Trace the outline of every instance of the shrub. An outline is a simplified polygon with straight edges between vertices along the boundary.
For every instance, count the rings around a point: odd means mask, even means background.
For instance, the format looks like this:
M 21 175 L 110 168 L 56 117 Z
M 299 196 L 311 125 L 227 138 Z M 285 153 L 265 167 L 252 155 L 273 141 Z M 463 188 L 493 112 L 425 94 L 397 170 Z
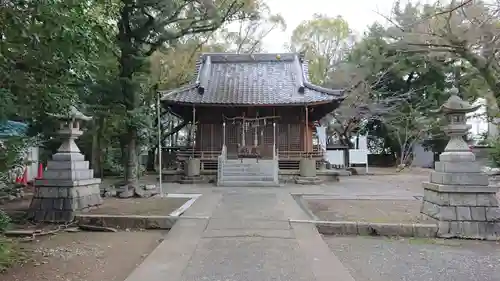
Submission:
M 4 211 L 0 209 L 0 272 L 3 272 L 15 262 L 17 254 L 16 253 L 15 243 L 13 241 L 2 236 L 1 232 L 5 231 L 10 223 L 10 219 L 8 215 Z
M 496 139 L 490 141 L 489 144 L 488 154 L 489 158 L 491 161 L 492 166 L 496 167 L 500 167 L 500 138 L 496 138 Z
M 11 221 L 9 216 L 2 210 L 0 208 L 0 233 L 6 230 Z

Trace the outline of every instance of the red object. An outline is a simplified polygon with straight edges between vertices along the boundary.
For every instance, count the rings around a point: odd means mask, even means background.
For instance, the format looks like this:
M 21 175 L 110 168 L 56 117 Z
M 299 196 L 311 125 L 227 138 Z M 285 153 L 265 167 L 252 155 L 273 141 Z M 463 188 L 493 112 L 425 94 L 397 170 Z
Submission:
M 15 182 L 16 183 L 21 183 L 21 177 L 16 177 Z
M 27 168 L 25 168 L 22 178 L 20 183 L 26 186 L 27 184 Z
M 36 179 L 42 179 L 43 177 L 43 165 L 40 163 L 39 165 Z

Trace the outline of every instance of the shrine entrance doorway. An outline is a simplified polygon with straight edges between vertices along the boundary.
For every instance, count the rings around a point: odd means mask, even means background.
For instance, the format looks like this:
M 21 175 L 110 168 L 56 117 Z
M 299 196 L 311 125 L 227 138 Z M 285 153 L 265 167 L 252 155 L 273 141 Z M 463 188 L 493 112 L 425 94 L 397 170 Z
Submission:
M 273 121 L 274 117 L 256 117 L 252 118 L 241 116 L 243 117 L 225 118 L 224 128 L 229 131 L 224 138 L 226 141 L 225 143 L 234 143 L 235 139 L 236 145 L 227 145 L 227 156 L 229 159 L 242 158 L 273 159 L 274 154 L 276 133 L 275 132 L 276 125 Z M 234 140 L 227 140 L 227 135 Z

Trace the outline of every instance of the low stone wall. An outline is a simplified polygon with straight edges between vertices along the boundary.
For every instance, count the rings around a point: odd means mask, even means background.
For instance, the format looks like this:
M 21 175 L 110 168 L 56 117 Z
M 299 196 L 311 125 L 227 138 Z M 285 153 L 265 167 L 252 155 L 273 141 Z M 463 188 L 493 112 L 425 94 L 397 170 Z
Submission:
M 75 216 L 75 220 L 78 224 L 117 228 L 118 229 L 171 229 L 174 224 L 177 221 L 178 217 L 168 216 L 142 216 L 120 215 L 100 215 L 80 214 Z
M 437 225 L 433 224 L 427 224 L 383 223 L 357 222 L 329 221 L 324 222 L 319 221 L 314 222 L 317 228 L 319 233 L 326 235 L 350 235 L 373 236 L 387 236 L 410 237 L 431 238 L 436 237 L 438 229 Z
M 334 170 L 321 170 L 317 172 L 317 177 L 324 182 L 335 182 L 339 181 L 339 176 L 345 176 L 350 175 L 350 173 L 342 170 L 338 171 Z M 167 170 L 162 172 L 162 182 L 179 182 L 184 172 L 180 171 Z M 290 183 L 294 182 L 296 177 L 299 176 L 299 171 L 291 170 L 284 170 L 279 172 L 279 177 L 280 183 Z M 200 174 L 203 183 L 215 183 L 217 176 L 217 171 L 201 171 Z

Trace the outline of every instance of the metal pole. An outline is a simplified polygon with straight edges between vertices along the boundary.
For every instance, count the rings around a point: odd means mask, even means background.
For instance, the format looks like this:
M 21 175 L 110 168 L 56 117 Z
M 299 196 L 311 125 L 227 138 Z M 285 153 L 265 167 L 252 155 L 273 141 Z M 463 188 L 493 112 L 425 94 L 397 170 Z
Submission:
M 157 107 L 158 129 L 158 165 L 159 181 L 160 197 L 164 196 L 163 192 L 162 181 L 162 156 L 161 135 L 161 117 L 160 98 L 160 94 L 158 93 L 157 103 Z

